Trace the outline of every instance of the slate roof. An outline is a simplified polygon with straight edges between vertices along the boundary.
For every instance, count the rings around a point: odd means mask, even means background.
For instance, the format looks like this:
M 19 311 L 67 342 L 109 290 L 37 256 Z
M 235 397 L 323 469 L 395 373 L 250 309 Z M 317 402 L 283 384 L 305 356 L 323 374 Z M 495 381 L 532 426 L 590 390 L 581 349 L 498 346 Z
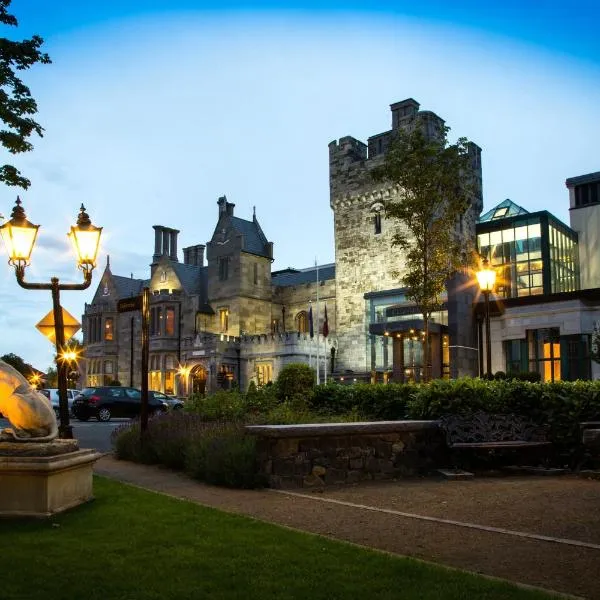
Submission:
M 113 281 L 117 289 L 118 298 L 127 298 L 141 294 L 143 286 L 149 285 L 149 280 L 135 279 L 116 275 L 112 275 Z
M 517 205 L 509 199 L 507 199 L 502 202 L 487 212 L 478 219 L 478 223 L 487 222 L 515 216 L 523 214 L 529 214 L 529 211 Z
M 207 288 L 207 274 L 208 268 L 176 262 L 170 262 L 186 293 L 190 295 L 202 295 Z M 203 297 L 207 297 L 205 293 Z
M 284 287 L 316 282 L 317 278 L 317 266 L 298 270 L 289 268 L 279 271 L 272 272 L 272 284 L 278 286 Z M 319 281 L 323 281 L 335 279 L 335 264 L 332 263 L 318 266 L 318 271 Z
M 243 250 L 250 253 L 270 258 L 269 252 L 267 246 L 268 242 L 257 220 L 249 221 L 231 215 L 230 220 L 232 226 L 236 232 L 244 236 L 244 245 Z

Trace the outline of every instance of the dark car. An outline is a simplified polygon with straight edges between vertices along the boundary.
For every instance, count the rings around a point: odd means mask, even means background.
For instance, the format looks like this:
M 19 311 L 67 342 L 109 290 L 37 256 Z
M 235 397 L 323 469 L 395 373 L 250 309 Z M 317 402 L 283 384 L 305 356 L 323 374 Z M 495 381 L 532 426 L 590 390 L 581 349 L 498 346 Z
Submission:
M 184 406 L 184 402 L 178 398 L 163 393 L 158 391 L 149 390 L 149 398 L 153 398 L 160 401 L 165 402 L 168 406 L 170 410 L 181 410 Z
M 85 388 L 73 401 L 73 413 L 78 420 L 87 421 L 90 417 L 94 417 L 99 421 L 108 421 L 114 417 L 136 418 L 140 416 L 141 410 L 141 391 L 135 388 L 116 386 L 100 386 L 96 387 Z M 165 413 L 168 409 L 168 404 L 162 400 L 149 394 L 149 414 Z

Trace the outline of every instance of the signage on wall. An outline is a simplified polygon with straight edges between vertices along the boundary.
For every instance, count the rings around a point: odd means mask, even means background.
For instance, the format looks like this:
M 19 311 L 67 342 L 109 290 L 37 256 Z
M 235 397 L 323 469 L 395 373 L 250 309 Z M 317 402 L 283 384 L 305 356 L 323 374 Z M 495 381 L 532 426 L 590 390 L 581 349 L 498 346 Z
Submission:
M 117 309 L 119 313 L 133 311 L 142 309 L 142 295 L 118 300 L 117 305 Z

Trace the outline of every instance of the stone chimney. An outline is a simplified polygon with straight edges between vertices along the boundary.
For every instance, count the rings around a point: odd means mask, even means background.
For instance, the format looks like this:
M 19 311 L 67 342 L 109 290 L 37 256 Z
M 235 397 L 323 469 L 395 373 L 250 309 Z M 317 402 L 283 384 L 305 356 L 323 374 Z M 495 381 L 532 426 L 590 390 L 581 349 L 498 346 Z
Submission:
M 168 256 L 171 261 L 178 261 L 177 254 L 177 238 L 179 231 L 159 225 L 156 225 L 152 227 L 155 231 L 155 245 L 153 259 L 152 258 L 154 264 L 163 256 Z
M 183 249 L 184 257 L 184 264 L 196 266 L 200 267 L 204 266 L 203 264 L 205 245 L 199 244 L 198 245 L 187 247 Z
M 235 204 L 228 202 L 225 195 L 218 199 L 217 203 L 219 207 L 219 219 L 222 215 L 233 216 L 234 214 L 234 210 Z

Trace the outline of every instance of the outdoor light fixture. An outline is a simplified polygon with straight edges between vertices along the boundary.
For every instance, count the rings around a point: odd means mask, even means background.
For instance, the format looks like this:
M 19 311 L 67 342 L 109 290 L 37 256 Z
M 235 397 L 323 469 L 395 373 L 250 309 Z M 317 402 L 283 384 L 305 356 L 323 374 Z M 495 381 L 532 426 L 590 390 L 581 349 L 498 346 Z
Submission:
M 483 258 L 481 268 L 476 274 L 479 286 L 481 291 L 484 295 L 485 299 L 485 324 L 486 346 L 486 375 L 490 378 L 492 374 L 491 361 L 490 321 L 489 296 L 494 287 L 496 278 L 496 273 L 494 269 L 489 266 L 489 262 L 487 258 Z
M 9 258 L 9 264 L 14 266 L 18 284 L 25 289 L 50 290 L 52 294 L 58 379 L 60 424 L 59 431 L 60 438 L 72 438 L 72 428 L 69 423 L 69 416 L 67 396 L 67 368 L 70 352 L 65 349 L 65 338 L 63 310 L 60 304 L 60 290 L 84 290 L 90 286 L 92 279 L 92 271 L 95 267 L 102 228 L 93 226 L 82 203 L 76 225 L 71 227 L 71 231 L 67 234 L 71 240 L 76 253 L 78 265 L 83 271 L 84 281 L 79 284 L 60 284 L 58 278 L 52 277 L 50 283 L 29 283 L 24 280 L 26 267 L 30 264 L 30 259 L 37 236 L 39 225 L 33 225 L 26 217 L 20 198 L 18 196 L 9 220 L 0 227 L 0 234 L 4 242 Z

